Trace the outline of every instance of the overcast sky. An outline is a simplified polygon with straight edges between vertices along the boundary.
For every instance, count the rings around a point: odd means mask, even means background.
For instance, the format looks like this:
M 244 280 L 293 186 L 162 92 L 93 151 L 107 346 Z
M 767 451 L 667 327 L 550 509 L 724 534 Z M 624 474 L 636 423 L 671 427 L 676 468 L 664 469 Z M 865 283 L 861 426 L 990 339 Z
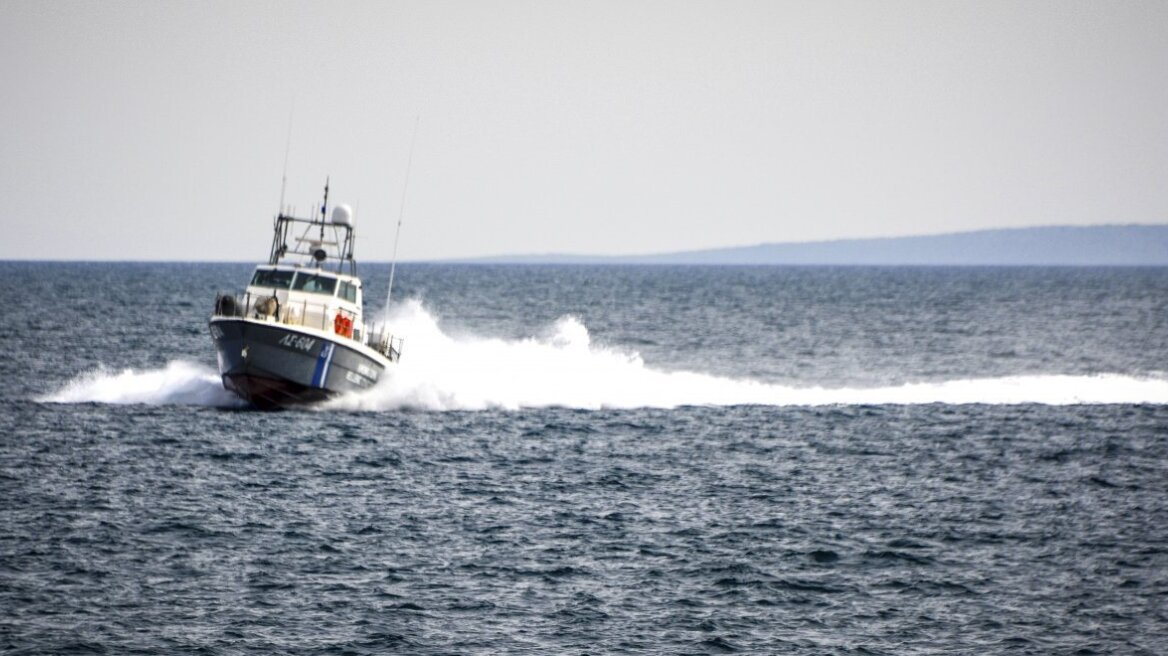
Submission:
M 416 116 L 420 118 L 399 253 L 406 260 L 526 253 L 632 254 L 787 241 L 926 234 L 994 227 L 1168 222 L 1168 1 L 861 1 L 369 2 L 85 2 L 0 0 L 0 229 L 0 259 L 257 260 L 267 257 L 291 122 L 286 203 L 308 213 L 331 175 L 333 199 L 357 206 L 359 260 L 389 260 Z

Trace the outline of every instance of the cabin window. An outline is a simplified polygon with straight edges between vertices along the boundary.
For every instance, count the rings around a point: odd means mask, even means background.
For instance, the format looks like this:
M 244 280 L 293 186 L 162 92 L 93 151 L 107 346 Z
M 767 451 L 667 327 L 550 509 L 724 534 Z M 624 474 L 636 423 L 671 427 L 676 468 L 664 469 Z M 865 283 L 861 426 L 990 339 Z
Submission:
M 357 287 L 356 285 L 346 281 L 341 281 L 340 284 L 338 296 L 344 300 L 354 303 L 357 303 Z
M 295 272 L 278 270 L 259 269 L 255 272 L 251 285 L 255 286 L 282 289 L 289 289 Z
M 297 272 L 292 288 L 295 290 L 328 295 L 333 295 L 335 291 L 337 280 L 332 277 L 302 272 Z

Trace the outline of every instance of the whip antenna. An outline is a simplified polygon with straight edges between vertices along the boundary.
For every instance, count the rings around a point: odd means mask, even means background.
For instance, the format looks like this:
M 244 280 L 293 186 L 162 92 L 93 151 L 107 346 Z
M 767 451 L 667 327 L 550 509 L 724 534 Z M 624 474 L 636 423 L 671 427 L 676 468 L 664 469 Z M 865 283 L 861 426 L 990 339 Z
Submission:
M 280 203 L 278 214 L 284 213 L 284 205 L 287 176 L 287 172 L 292 132 L 294 105 L 294 99 L 290 108 L 284 163 L 281 188 Z
M 416 117 L 416 119 L 410 146 L 405 177 L 399 210 L 399 215 L 396 227 L 391 265 L 385 310 L 388 313 L 392 296 L 392 292 L 395 273 L 398 244 L 406 199 L 414 149 L 420 116 Z

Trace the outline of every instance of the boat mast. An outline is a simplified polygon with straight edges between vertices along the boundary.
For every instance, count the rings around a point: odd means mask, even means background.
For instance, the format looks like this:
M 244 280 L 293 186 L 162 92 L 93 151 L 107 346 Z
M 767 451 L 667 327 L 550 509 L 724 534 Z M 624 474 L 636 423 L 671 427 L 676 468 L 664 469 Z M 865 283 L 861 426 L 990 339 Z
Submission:
M 298 217 L 281 212 L 274 220 L 274 236 L 269 264 L 277 264 L 287 255 L 302 255 L 308 257 L 310 262 L 315 262 L 316 268 L 331 268 L 327 263 L 335 260 L 337 273 L 343 273 L 347 262 L 350 276 L 357 276 L 354 254 L 355 229 L 352 222 L 352 211 L 342 205 L 343 213 L 334 207 L 333 222 L 328 221 L 328 202 L 331 180 L 327 177 L 318 217 L 314 212 L 305 217 Z M 299 232 L 298 226 L 303 226 L 303 231 L 293 240 L 298 244 L 289 249 L 287 243 L 290 230 Z M 314 228 L 317 234 L 310 238 Z M 331 241 L 326 238 L 326 232 L 330 235 Z M 334 250 L 331 256 L 329 246 Z M 331 233 L 325 230 L 331 227 Z

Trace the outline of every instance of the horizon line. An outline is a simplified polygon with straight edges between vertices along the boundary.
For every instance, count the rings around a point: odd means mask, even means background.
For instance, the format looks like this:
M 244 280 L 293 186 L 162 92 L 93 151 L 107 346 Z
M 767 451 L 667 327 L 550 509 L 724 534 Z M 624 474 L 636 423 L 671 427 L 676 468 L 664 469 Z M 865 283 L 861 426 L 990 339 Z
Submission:
M 562 259 L 593 260 L 589 262 L 541 262 L 547 264 L 602 264 L 606 261 L 633 260 L 641 258 L 663 258 L 777 246 L 812 246 L 866 242 L 875 242 L 969 236 L 978 234 L 1043 230 L 1094 230 L 1120 228 L 1168 228 L 1168 221 L 1152 223 L 1127 222 L 1082 225 L 1068 224 L 1037 225 L 1020 227 L 988 228 L 894 236 L 862 237 L 844 237 L 797 241 L 768 241 L 736 245 L 701 247 L 691 249 L 620 254 L 595 254 L 563 252 L 518 253 L 403 259 L 397 261 L 404 264 L 539 264 L 540 259 Z M 0 262 L 35 262 L 118 263 L 211 263 L 235 264 L 254 263 L 257 260 L 215 259 L 188 259 L 66 258 L 12 258 L 0 257 Z M 371 259 L 360 261 L 366 264 L 392 264 L 392 259 Z M 851 266 L 846 264 L 830 263 L 825 264 L 803 263 L 789 266 Z M 859 264 L 859 266 L 902 266 L 895 264 Z M 1011 266 L 1061 266 L 1040 264 L 1020 264 Z M 711 263 L 689 263 L 696 266 L 716 266 Z M 722 264 L 734 266 L 751 266 L 754 264 Z M 936 265 L 904 265 L 909 266 L 952 266 L 940 264 Z M 669 264 L 663 263 L 639 262 L 643 264 Z M 960 266 L 986 266 L 972 264 Z M 1092 266 L 1088 265 L 1064 265 L 1069 266 Z M 1103 265 L 1108 266 L 1130 266 L 1126 265 Z

